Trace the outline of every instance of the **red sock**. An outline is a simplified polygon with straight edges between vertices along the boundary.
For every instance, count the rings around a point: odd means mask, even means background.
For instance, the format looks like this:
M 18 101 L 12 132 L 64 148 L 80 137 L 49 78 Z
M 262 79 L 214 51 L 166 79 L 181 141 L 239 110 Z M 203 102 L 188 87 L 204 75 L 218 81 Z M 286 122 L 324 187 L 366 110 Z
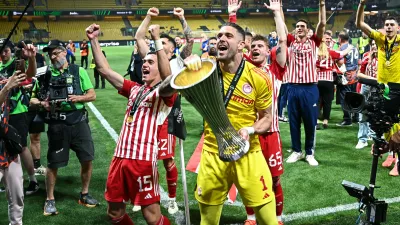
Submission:
M 248 206 L 245 207 L 247 215 L 254 215 L 255 213 L 253 209 L 254 208 L 246 207 Z
M 176 197 L 176 193 L 178 176 L 178 171 L 176 167 L 175 162 L 173 162 L 173 164 L 168 168 L 166 168 L 166 178 L 167 180 L 169 197 L 171 198 L 175 198 Z
M 171 224 L 167 217 L 166 217 L 162 215 L 161 216 L 161 217 L 159 221 L 158 220 L 157 225 L 170 225 Z
M 274 189 L 276 204 L 276 214 L 277 216 L 281 216 L 283 211 L 283 200 L 284 200 L 282 187 L 280 182 L 279 180 L 275 183 L 274 184 Z
M 123 214 L 125 215 L 121 217 L 116 219 L 111 219 L 111 223 L 113 224 L 126 225 L 134 225 L 133 221 L 131 219 L 128 214 Z

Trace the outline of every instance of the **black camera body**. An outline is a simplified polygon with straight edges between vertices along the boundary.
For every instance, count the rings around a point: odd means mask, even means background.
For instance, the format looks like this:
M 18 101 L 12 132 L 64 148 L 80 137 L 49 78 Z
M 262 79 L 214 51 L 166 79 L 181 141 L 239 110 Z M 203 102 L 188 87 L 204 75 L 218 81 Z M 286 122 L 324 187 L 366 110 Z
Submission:
M 50 79 L 49 86 L 49 101 L 59 100 L 66 99 L 64 100 L 68 99 L 68 89 L 67 80 L 65 77 L 61 76 L 55 77 L 54 76 Z
M 370 225 L 370 224 L 377 225 L 386 221 L 386 217 L 388 205 L 385 201 L 380 201 L 374 197 L 374 189 L 379 187 L 375 185 L 378 163 L 378 159 L 380 155 L 388 151 L 386 140 L 382 138 L 382 135 L 390 130 L 395 123 L 399 123 L 400 105 L 400 84 L 395 83 L 379 84 L 376 81 L 368 79 L 360 79 L 359 82 L 370 86 L 371 90 L 367 100 L 361 94 L 349 92 L 345 94 L 344 105 L 344 109 L 351 112 L 358 113 L 364 113 L 367 117 L 366 121 L 370 123 L 370 128 L 376 133 L 376 137 L 374 138 L 373 157 L 370 179 L 369 190 L 364 186 L 347 181 L 343 181 L 342 185 L 350 195 L 357 198 L 361 204 L 360 205 L 359 211 L 363 213 L 366 208 L 366 218 L 365 222 L 359 224 Z

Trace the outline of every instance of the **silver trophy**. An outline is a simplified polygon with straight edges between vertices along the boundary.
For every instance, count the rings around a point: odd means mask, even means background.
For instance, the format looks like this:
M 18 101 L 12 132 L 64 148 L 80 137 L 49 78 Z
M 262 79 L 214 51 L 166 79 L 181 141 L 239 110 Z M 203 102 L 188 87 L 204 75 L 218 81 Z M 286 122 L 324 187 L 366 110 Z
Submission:
M 249 149 L 249 142 L 242 138 L 234 128 L 229 120 L 225 109 L 218 74 L 216 68 L 217 64 L 214 60 L 206 59 L 202 59 L 202 68 L 198 71 L 191 71 L 186 69 L 186 67 L 180 70 L 177 74 L 173 75 L 171 82 L 171 86 L 182 94 L 194 107 L 206 121 L 210 127 L 217 140 L 219 154 L 219 158 L 224 161 L 228 162 L 237 160 L 247 153 Z

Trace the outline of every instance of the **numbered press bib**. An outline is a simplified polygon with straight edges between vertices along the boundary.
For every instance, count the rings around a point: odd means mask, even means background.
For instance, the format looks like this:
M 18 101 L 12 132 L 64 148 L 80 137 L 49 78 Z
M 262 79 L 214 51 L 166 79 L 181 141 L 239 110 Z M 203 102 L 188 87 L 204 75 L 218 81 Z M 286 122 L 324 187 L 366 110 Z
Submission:
M 82 110 L 77 110 L 65 112 L 56 112 L 53 114 L 50 112 L 40 112 L 40 116 L 44 119 L 45 123 L 64 123 L 67 125 L 74 125 L 82 121 L 84 121 L 88 119 L 87 111 L 84 109 Z

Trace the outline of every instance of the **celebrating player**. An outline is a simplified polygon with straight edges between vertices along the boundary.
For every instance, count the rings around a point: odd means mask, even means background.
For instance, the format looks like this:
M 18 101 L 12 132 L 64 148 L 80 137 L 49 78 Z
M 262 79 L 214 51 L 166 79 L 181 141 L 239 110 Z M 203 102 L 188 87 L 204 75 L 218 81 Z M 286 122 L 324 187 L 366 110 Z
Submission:
M 165 120 L 174 101 L 176 95 L 170 95 L 167 97 L 160 96 L 158 87 L 165 78 L 160 76 L 158 62 L 158 58 L 154 52 L 148 53 L 144 59 L 144 63 L 142 68 L 144 85 L 140 85 L 134 82 L 125 79 L 120 75 L 111 69 L 106 59 L 103 55 L 97 38 L 100 33 L 100 25 L 93 24 L 87 28 L 86 32 L 91 43 L 97 69 L 118 91 L 122 95 L 128 98 L 128 104 L 121 132 L 110 167 L 106 188 L 105 197 L 108 203 L 108 214 L 113 224 L 133 225 L 132 221 L 126 212 L 126 206 L 125 202 L 129 200 L 133 203 L 142 207 L 142 212 L 148 224 L 170 224 L 169 220 L 161 214 L 159 202 L 160 198 L 158 179 L 157 162 L 158 147 L 157 142 L 157 129 L 161 122 Z M 160 40 L 156 40 L 156 46 L 157 55 L 161 54 L 166 58 L 162 45 Z

